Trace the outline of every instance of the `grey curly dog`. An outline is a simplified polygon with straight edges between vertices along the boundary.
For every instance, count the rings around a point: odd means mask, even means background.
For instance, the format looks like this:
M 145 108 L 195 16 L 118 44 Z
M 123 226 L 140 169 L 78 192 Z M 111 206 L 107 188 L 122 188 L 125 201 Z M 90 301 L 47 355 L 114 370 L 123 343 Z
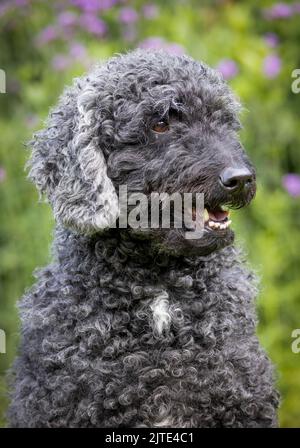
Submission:
M 38 271 L 36 284 L 23 297 L 20 306 L 22 325 L 20 350 L 12 371 L 12 390 L 8 419 L 10 427 L 273 427 L 277 425 L 278 394 L 274 387 L 273 368 L 256 335 L 256 317 L 254 300 L 257 290 L 255 277 L 249 272 L 242 255 L 233 245 L 234 238 L 225 206 L 237 208 L 247 205 L 255 194 L 255 172 L 238 139 L 240 105 L 220 75 L 205 65 L 188 57 L 137 50 L 126 55 L 114 57 L 74 83 L 62 96 L 48 118 L 45 129 L 37 133 L 31 142 L 30 177 L 50 202 L 56 219 L 55 237 L 53 247 L 53 263 Z M 129 193 L 176 192 L 204 193 L 205 225 L 201 239 L 188 239 L 181 228 L 132 229 L 113 226 L 119 215 L 118 188 L 126 184 Z

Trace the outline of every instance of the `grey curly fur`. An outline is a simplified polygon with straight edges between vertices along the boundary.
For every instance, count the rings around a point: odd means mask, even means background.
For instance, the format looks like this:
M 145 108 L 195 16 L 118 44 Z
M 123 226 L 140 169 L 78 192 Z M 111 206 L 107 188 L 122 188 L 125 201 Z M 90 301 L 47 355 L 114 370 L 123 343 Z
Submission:
M 226 203 L 236 208 L 249 203 L 255 192 L 252 188 L 248 195 L 230 196 L 221 191 L 216 180 L 220 169 L 233 161 L 242 163 L 254 170 L 237 138 L 239 103 L 217 73 L 203 64 L 186 57 L 178 57 L 159 52 L 136 51 L 126 55 L 114 57 L 67 89 L 50 115 L 45 128 L 32 141 L 33 152 L 30 162 L 30 177 L 49 199 L 57 222 L 53 250 L 53 264 L 38 271 L 36 284 L 21 300 L 22 334 L 20 352 L 13 369 L 12 399 L 8 415 L 10 427 L 276 427 L 277 392 L 274 388 L 272 367 L 255 334 L 256 322 L 254 299 L 257 292 L 255 278 L 249 273 L 242 256 L 232 244 L 233 232 L 210 232 L 198 240 L 185 240 L 180 229 L 160 229 L 145 231 L 107 228 L 118 217 L 117 187 L 126 183 L 129 192 L 174 191 L 202 191 L 209 207 Z M 177 111 L 170 132 L 157 136 L 150 130 L 154 117 L 169 115 L 172 110 Z M 164 317 L 160 327 L 156 321 L 157 305 Z

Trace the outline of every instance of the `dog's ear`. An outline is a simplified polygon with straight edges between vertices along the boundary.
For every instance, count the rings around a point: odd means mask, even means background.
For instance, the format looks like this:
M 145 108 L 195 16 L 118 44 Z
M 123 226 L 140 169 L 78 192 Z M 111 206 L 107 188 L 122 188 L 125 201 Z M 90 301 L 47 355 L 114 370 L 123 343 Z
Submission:
M 105 228 L 113 226 L 119 214 L 118 199 L 115 189 L 107 174 L 107 169 L 103 149 L 110 144 L 113 134 L 113 124 L 111 115 L 112 103 L 111 99 L 112 95 L 105 89 L 105 77 L 98 72 L 95 76 L 76 80 L 74 86 L 66 90 L 60 99 L 56 108 L 51 111 L 44 129 L 36 134 L 30 144 L 32 148 L 32 155 L 28 163 L 30 168 L 29 177 L 37 186 L 41 194 L 45 194 L 52 206 L 56 220 L 64 225 L 82 233 L 93 233 Z

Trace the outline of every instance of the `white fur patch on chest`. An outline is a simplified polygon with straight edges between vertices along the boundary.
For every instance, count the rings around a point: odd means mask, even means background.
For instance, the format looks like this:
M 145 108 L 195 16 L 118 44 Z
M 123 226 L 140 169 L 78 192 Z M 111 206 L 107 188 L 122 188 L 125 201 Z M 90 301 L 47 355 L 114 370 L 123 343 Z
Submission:
M 158 296 L 154 298 L 153 302 L 149 305 L 153 313 L 153 321 L 154 329 L 160 336 L 164 330 L 168 331 L 170 326 L 171 320 L 171 316 L 169 306 L 168 294 L 165 290 L 158 295 Z

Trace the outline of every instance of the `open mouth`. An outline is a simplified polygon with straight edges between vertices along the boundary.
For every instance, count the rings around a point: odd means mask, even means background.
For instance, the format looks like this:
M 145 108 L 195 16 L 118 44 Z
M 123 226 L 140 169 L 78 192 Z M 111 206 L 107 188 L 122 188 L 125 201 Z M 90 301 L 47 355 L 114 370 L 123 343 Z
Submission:
M 204 228 L 207 230 L 226 230 L 230 225 L 232 221 L 229 219 L 230 213 L 230 211 L 221 206 L 218 207 L 213 209 L 211 209 L 207 207 L 204 209 Z M 196 212 L 194 208 L 193 209 L 193 219 L 196 219 Z
M 231 222 L 229 218 L 230 214 L 229 210 L 225 210 L 222 206 L 214 209 L 205 208 L 204 211 L 204 222 L 205 228 L 207 228 L 215 230 L 225 230 L 230 226 Z

